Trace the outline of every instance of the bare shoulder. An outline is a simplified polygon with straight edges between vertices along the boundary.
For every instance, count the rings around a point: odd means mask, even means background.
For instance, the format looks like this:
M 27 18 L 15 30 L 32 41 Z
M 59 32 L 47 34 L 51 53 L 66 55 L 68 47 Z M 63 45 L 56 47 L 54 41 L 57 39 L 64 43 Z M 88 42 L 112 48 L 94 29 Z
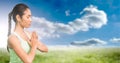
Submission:
M 14 46 L 15 45 L 19 45 L 20 43 L 17 37 L 13 34 L 11 34 L 8 38 L 8 43 L 10 48 Z
M 12 41 L 17 39 L 17 37 L 13 34 L 12 34 L 8 37 L 8 41 Z

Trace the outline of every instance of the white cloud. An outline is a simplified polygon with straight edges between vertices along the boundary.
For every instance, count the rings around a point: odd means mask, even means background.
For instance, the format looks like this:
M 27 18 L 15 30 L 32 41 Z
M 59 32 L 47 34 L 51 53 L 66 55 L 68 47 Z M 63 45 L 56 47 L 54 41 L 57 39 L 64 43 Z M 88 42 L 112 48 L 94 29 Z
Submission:
M 120 38 L 113 38 L 109 40 L 112 42 L 119 43 L 120 43 Z
M 70 44 L 72 45 L 83 46 L 93 46 L 98 45 L 102 45 L 106 44 L 106 42 L 102 40 L 96 38 L 92 38 L 87 40 L 81 41 L 74 41 Z
M 32 22 L 32 27 L 31 28 L 33 30 L 33 29 L 36 30 L 42 39 L 42 37 L 59 37 L 59 35 L 54 32 L 56 32 L 56 27 L 55 27 L 55 23 L 52 23 L 52 22 L 48 21 L 45 18 L 32 17 L 33 20 L 33 22 Z M 54 33 L 55 33 L 55 34 Z
M 85 21 L 86 21 L 86 23 L 89 27 L 90 28 L 100 28 L 104 25 L 107 24 L 107 16 L 105 12 L 101 10 L 98 10 L 97 7 L 96 7 L 92 5 L 91 5 L 87 7 L 82 11 L 82 13 L 86 13 L 81 17 L 83 18 L 78 18 Z
M 65 13 L 66 16 L 70 16 L 70 10 L 66 10 Z
M 60 23 L 55 23 L 51 21 L 49 21 L 44 18 L 38 17 L 33 16 L 33 24 L 32 29 L 36 29 L 39 33 L 41 37 L 60 37 L 60 34 L 63 33 L 68 34 L 72 34 L 76 33 L 80 31 L 87 31 L 91 28 L 97 29 L 102 27 L 103 25 L 107 24 L 107 17 L 105 12 L 101 10 L 98 10 L 97 7 L 96 7 L 92 5 L 91 5 L 87 7 L 80 13 L 83 14 L 81 13 L 85 14 L 80 18 L 76 18 L 75 20 L 68 22 L 68 24 Z M 69 13 L 67 13 L 71 11 L 66 11 L 66 15 L 69 15 Z

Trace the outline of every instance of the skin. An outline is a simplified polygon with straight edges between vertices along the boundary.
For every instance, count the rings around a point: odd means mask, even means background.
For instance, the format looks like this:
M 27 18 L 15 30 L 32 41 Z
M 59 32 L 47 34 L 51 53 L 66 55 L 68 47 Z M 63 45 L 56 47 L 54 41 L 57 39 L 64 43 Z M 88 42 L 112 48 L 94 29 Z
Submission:
M 28 37 L 25 33 L 24 28 L 26 28 L 30 27 L 31 23 L 31 13 L 30 9 L 26 9 L 24 12 L 24 14 L 21 18 L 19 15 L 16 15 L 16 19 L 17 19 L 15 26 L 14 31 L 15 32 L 19 35 L 25 40 L 27 41 L 31 48 L 29 53 L 26 53 L 22 47 L 20 46 L 20 42 L 17 37 L 13 34 L 11 34 L 8 38 L 8 45 L 10 49 L 11 47 L 20 58 L 24 63 L 32 63 L 33 60 L 35 56 L 35 53 L 36 49 L 37 49 L 42 52 L 48 52 L 48 48 L 40 41 L 38 40 L 38 36 L 36 32 L 35 31 L 31 33 L 32 32 L 26 31 L 30 36 L 32 38 L 28 38 Z

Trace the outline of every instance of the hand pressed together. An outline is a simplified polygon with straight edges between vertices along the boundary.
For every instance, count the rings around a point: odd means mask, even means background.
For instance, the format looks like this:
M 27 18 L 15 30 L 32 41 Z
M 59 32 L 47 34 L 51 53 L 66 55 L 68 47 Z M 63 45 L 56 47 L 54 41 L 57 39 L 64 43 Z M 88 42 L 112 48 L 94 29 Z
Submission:
M 32 31 L 31 40 L 30 38 L 31 46 L 32 47 L 36 47 L 37 48 L 38 41 L 38 37 L 35 31 L 33 33 Z

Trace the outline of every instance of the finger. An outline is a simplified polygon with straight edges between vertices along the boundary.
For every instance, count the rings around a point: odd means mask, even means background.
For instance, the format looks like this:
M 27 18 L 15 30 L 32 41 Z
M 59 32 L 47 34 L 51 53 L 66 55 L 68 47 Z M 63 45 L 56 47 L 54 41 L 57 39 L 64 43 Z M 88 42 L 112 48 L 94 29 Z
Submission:
M 29 40 L 33 41 L 35 39 L 34 34 L 34 32 L 32 32 L 31 39 Z
M 33 34 L 34 38 L 38 39 L 37 33 L 34 31 Z
M 34 33 L 32 31 L 31 39 L 35 38 L 34 37 Z
M 36 32 L 35 31 L 35 36 L 37 40 L 38 38 L 38 36 Z

